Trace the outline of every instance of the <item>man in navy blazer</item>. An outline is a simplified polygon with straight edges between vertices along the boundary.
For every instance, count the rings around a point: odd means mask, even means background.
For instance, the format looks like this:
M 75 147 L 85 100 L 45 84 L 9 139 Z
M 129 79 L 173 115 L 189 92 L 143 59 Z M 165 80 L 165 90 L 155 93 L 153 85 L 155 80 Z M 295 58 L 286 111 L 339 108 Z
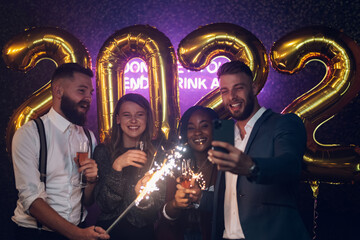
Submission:
M 219 171 L 214 196 L 210 197 L 203 194 L 200 205 L 208 203 L 213 201 L 213 220 L 212 239 L 283 240 L 310 239 L 308 234 L 297 210 L 297 189 L 302 167 L 302 160 L 306 145 L 306 133 L 303 123 L 299 117 L 294 114 L 286 114 L 282 115 L 260 106 L 257 99 L 258 86 L 254 83 L 251 70 L 241 61 L 232 61 L 221 66 L 218 72 L 220 83 L 220 90 L 224 106 L 236 121 L 235 128 L 235 146 L 224 142 L 215 141 L 211 142 L 214 147 L 224 147 L 228 153 L 213 150 L 209 150 L 209 160 L 216 165 Z

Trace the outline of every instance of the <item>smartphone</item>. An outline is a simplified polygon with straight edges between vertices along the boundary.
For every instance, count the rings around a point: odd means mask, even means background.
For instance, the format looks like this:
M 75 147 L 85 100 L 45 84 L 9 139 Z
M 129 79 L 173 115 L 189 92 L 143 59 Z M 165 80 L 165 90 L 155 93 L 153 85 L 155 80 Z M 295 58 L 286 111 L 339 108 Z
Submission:
M 232 145 L 234 145 L 234 121 L 232 120 L 224 120 L 216 119 L 214 120 L 213 121 L 213 140 L 215 141 L 219 141 L 226 142 Z M 214 150 L 223 152 L 227 153 L 229 152 L 225 149 L 220 147 L 213 147 Z

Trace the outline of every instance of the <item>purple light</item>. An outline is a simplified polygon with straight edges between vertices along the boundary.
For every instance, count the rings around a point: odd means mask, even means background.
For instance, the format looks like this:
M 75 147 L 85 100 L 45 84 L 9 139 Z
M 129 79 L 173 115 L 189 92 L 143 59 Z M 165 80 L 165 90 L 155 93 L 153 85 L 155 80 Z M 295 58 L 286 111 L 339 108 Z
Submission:
M 181 63 L 178 63 L 180 106 L 181 114 L 212 90 L 218 87 L 219 83 L 216 74 L 219 67 L 224 63 L 229 61 L 227 57 L 220 57 L 214 58 L 206 68 L 197 72 L 188 70 L 182 67 Z M 148 70 L 146 64 L 142 59 L 134 58 L 127 63 L 124 74 L 124 84 L 126 93 L 135 92 L 140 94 L 149 100 Z

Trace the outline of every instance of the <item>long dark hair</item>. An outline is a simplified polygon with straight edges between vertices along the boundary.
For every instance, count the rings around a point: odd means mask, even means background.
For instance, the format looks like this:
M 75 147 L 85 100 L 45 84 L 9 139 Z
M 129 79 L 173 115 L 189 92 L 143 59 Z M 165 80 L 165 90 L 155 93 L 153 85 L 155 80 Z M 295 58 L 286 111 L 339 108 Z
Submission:
M 145 99 L 142 95 L 134 93 L 128 93 L 120 98 L 114 110 L 112 128 L 110 132 L 110 139 L 107 139 L 106 142 L 110 148 L 112 160 L 113 160 L 123 153 L 125 152 L 123 140 L 123 132 L 120 125 L 117 122 L 117 115 L 123 103 L 128 102 L 133 102 L 137 104 L 145 110 L 147 119 L 146 123 L 146 127 L 143 134 L 140 138 L 144 143 L 144 148 L 147 153 L 148 157 L 154 153 L 154 148 L 151 142 L 153 133 L 154 123 L 153 117 L 150 105 L 147 99 Z
M 213 109 L 201 106 L 193 106 L 191 107 L 185 111 L 180 120 L 178 130 L 178 134 L 181 138 L 180 142 L 184 144 L 188 142 L 187 134 L 188 124 L 190 119 L 194 112 L 195 112 L 199 110 L 210 116 L 211 120 L 218 119 L 218 115 Z M 194 157 L 193 150 L 189 147 L 187 153 L 185 157 L 188 157 L 195 160 Z
M 220 118 L 218 116 L 218 115 L 213 109 L 201 106 L 193 106 L 191 107 L 185 111 L 180 120 L 178 130 L 178 135 L 181 136 L 181 141 L 182 143 L 186 143 L 188 139 L 187 138 L 187 133 L 188 123 L 190 118 L 195 111 L 200 110 L 209 115 L 212 120 Z

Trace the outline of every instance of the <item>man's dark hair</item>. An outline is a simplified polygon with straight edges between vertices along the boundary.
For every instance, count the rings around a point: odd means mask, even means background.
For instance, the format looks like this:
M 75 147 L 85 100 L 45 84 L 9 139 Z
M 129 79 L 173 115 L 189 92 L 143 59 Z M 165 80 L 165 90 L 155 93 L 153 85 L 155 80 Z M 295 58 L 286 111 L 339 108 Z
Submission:
M 250 69 L 244 62 L 240 61 L 232 61 L 224 64 L 220 67 L 217 73 L 219 79 L 222 75 L 231 74 L 245 73 L 248 77 L 249 76 L 251 80 L 253 79 L 253 75 L 251 70 Z
M 91 69 L 87 68 L 84 67 L 76 63 L 67 63 L 60 65 L 55 71 L 51 79 L 53 83 L 56 79 L 63 78 L 70 78 L 74 76 L 72 75 L 76 72 L 84 74 L 92 78 L 93 77 L 93 73 Z

